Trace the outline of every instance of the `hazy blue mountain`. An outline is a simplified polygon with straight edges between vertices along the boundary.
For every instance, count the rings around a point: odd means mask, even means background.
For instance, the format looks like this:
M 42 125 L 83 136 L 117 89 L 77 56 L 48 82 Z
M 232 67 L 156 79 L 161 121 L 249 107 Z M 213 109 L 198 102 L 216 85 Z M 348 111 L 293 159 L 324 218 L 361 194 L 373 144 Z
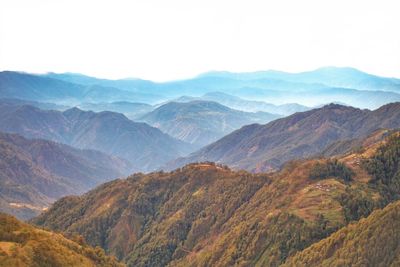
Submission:
M 40 109 L 51 110 L 56 110 L 63 111 L 67 109 L 71 108 L 71 107 L 63 105 L 56 104 L 52 103 L 44 102 L 33 101 L 17 99 L 9 98 L 4 98 L 0 100 L 2 103 L 8 103 L 14 105 L 28 105 L 40 108 Z
M 279 115 L 263 112 L 252 113 L 235 110 L 222 105 L 216 102 L 210 101 L 192 101 L 187 103 L 169 102 L 157 108 L 139 119 L 142 120 L 176 138 L 195 145 L 199 147 L 206 145 L 239 128 L 246 124 L 259 123 L 265 123 L 280 117 Z
M 153 95 L 145 92 L 132 92 L 125 90 L 108 86 L 96 85 L 84 85 L 65 81 L 48 77 L 44 75 L 35 75 L 25 73 L 6 71 L 0 72 L 0 98 L 13 98 L 32 101 L 60 103 L 58 104 L 75 105 L 84 102 L 95 102 L 130 101 L 159 101 L 162 97 Z
M 121 113 L 128 117 L 129 119 L 134 120 L 153 110 L 154 108 L 153 106 L 148 104 L 142 103 L 137 103 L 125 101 L 120 101 L 114 102 L 109 103 L 105 102 L 99 103 L 83 103 L 76 106 L 80 109 L 85 110 L 89 110 L 97 112 L 106 111 L 111 111 Z
M 222 92 L 250 100 L 276 104 L 289 103 L 296 103 L 307 106 L 313 106 L 333 102 L 343 102 L 356 107 L 373 109 L 385 104 L 395 101 L 400 101 L 400 90 L 398 90 L 398 79 L 386 78 L 371 75 L 349 68 L 322 68 L 311 72 L 295 73 L 295 74 L 273 71 L 246 73 L 212 72 L 190 79 L 158 83 L 137 79 L 106 80 L 75 74 L 59 74 L 33 75 L 11 72 L 0 72 L 0 98 L 16 98 L 28 100 L 52 102 L 65 101 L 60 103 L 77 105 L 83 102 L 114 102 L 119 101 L 140 102 L 154 104 L 174 99 L 183 95 L 198 97 L 211 92 Z
M 135 171 L 147 171 L 155 169 L 162 164 L 179 156 L 184 155 L 191 151 L 191 146 L 168 135 L 163 133 L 158 129 L 152 127 L 144 123 L 137 123 L 130 120 L 120 113 L 108 112 L 103 112 L 97 113 L 89 111 L 83 111 L 76 108 L 70 109 L 63 112 L 43 110 L 30 106 L 22 106 L 0 103 L 0 130 L 7 132 L 16 133 L 20 134 L 29 138 L 41 138 L 67 144 L 82 149 L 95 149 L 116 156 L 126 159 L 131 162 Z
M 201 100 L 214 101 L 234 109 L 250 112 L 256 112 L 261 111 L 276 114 L 285 115 L 285 116 L 293 114 L 293 113 L 305 111 L 312 108 L 295 103 L 291 103 L 279 105 L 268 103 L 261 101 L 256 101 L 248 100 L 221 92 L 210 92 L 200 97 L 196 97 L 184 96 L 178 98 L 173 101 L 182 102 L 187 102 L 195 100 Z
M 307 157 L 321 152 L 329 145 L 340 140 L 364 137 L 380 128 L 400 128 L 400 103 L 392 103 L 373 111 L 365 110 L 333 104 L 325 106 L 321 108 L 294 114 L 290 116 L 276 120 L 264 125 L 256 124 L 245 126 L 192 154 L 185 158 L 179 159 L 169 164 L 169 168 L 173 169 L 191 162 L 212 161 L 222 163 L 238 169 L 244 169 L 252 171 L 264 171 L 277 168 L 289 160 Z
M 209 72 L 200 76 L 213 77 L 221 77 L 242 80 L 252 80 L 273 79 L 297 83 L 318 84 L 323 84 L 330 87 L 351 88 L 361 90 L 370 90 L 377 91 L 382 90 L 400 92 L 400 79 L 381 77 L 363 72 L 354 68 L 346 67 L 323 67 L 316 70 L 296 73 L 291 73 L 280 71 L 276 71 L 272 70 L 268 71 L 262 71 L 245 73 L 219 72 Z
M 275 71 L 263 71 L 247 73 L 213 72 L 206 73 L 191 79 L 159 83 L 155 83 L 136 79 L 110 80 L 98 79 L 79 75 L 63 74 L 50 77 L 56 77 L 70 81 L 93 85 L 109 86 L 133 92 L 144 92 L 160 96 L 158 100 L 173 99 L 185 95 L 193 97 L 198 97 L 208 93 L 221 92 L 250 100 L 276 104 L 285 103 L 296 103 L 307 106 L 315 106 L 332 102 L 343 102 L 356 107 L 373 109 L 385 104 L 395 101 L 400 101 L 399 80 L 371 75 L 351 68 L 324 67 L 310 72 L 290 73 Z M 202 99 L 215 101 L 217 99 Z
M 0 132 L 0 211 L 9 213 L 23 219 L 27 219 L 39 214 L 43 208 L 48 207 L 50 203 L 63 196 L 73 194 L 80 194 L 102 183 L 128 174 L 131 169 L 130 165 L 127 161 L 92 150 L 80 150 L 62 144 L 44 140 L 30 140 L 15 134 L 7 134 Z

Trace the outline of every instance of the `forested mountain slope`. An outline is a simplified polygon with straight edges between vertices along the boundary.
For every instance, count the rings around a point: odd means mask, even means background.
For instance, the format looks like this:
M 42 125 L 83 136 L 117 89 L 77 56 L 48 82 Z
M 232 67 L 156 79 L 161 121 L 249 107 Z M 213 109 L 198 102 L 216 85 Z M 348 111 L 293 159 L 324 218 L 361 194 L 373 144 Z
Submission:
M 56 202 L 47 212 L 34 219 L 34 223 L 54 230 L 82 234 L 91 245 L 99 245 L 131 266 L 276 266 L 283 263 L 297 252 L 305 249 L 351 222 L 367 216 L 375 209 L 379 208 L 396 199 L 400 190 L 396 185 L 398 181 L 399 135 L 393 133 L 389 139 L 368 145 L 364 148 L 336 158 L 305 160 L 289 163 L 279 172 L 268 174 L 251 174 L 243 171 L 235 172 L 225 167 L 211 163 L 192 164 L 169 173 L 159 172 L 146 175 L 136 174 L 124 179 L 107 183 L 80 197 L 66 197 Z M 391 168 L 373 168 L 382 164 Z M 380 170 L 380 175 L 376 174 L 374 170 Z
M 400 266 L 400 246 L 399 242 L 400 236 L 400 202 L 390 204 L 382 210 L 375 211 L 369 216 L 338 231 L 326 238 L 288 259 L 284 266 L 383 266 Z
M 23 267 L 33 266 L 50 267 L 56 266 L 60 267 L 81 266 L 121 267 L 124 265 L 117 262 L 114 258 L 106 256 L 103 250 L 99 248 L 94 249 L 85 244 L 82 239 L 77 236 L 75 241 L 70 240 L 59 234 L 43 230 L 21 222 L 11 216 L 0 213 L 0 267 L 18 266 Z

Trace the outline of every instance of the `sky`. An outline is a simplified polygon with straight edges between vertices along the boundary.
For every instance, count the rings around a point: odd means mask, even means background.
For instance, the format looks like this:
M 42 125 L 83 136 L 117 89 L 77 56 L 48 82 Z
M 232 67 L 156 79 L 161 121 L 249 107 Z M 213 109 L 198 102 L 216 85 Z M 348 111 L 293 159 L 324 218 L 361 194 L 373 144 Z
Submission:
M 325 66 L 351 66 L 370 73 L 391 77 L 400 77 L 400 0 L 346 0 L 275 0 L 248 0 L 244 1 L 226 0 L 108 0 L 0 0 L 0 70 L 16 70 L 36 73 L 53 72 L 73 72 L 107 78 L 135 77 L 157 81 L 163 81 L 188 78 L 207 71 L 220 70 L 243 72 L 273 69 L 292 72 L 306 71 Z

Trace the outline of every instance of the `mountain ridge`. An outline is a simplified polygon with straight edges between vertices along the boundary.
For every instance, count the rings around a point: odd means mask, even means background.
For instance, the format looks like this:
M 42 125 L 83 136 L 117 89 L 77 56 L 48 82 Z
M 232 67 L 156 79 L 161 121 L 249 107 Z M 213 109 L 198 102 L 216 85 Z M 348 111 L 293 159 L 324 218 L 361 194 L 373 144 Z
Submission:
M 2 171 L 0 175 L 0 210 L 15 215 L 21 219 L 27 219 L 39 214 L 44 209 L 57 199 L 65 195 L 82 193 L 106 181 L 127 175 L 130 169 L 129 163 L 121 159 L 109 156 L 100 152 L 91 150 L 80 150 L 61 144 L 45 140 L 30 140 L 16 134 L 8 134 L 0 132 L 0 167 Z
M 0 130 L 7 132 L 16 133 L 20 134 L 28 138 L 40 138 L 55 141 L 83 149 L 93 149 L 129 160 L 134 170 L 140 170 L 144 171 L 154 169 L 158 167 L 165 162 L 185 153 L 190 151 L 191 146 L 181 141 L 175 139 L 157 129 L 150 126 L 144 123 L 139 123 L 131 121 L 122 114 L 113 112 L 103 112 L 97 113 L 90 111 L 83 111 L 77 108 L 72 108 L 63 112 L 42 110 L 31 106 L 22 106 L 6 104 L 0 102 L 0 110 L 4 115 L 0 120 Z
M 183 141 L 194 144 L 199 147 L 209 144 L 227 134 L 239 128 L 244 125 L 256 122 L 267 122 L 279 117 L 278 115 L 262 112 L 252 113 L 235 110 L 213 101 L 196 100 L 184 103 L 176 102 L 169 102 L 142 116 L 139 120 L 144 121 L 170 135 Z
M 391 103 L 373 111 L 363 110 L 335 104 L 331 104 L 318 109 L 297 113 L 287 117 L 276 120 L 264 125 L 248 125 L 193 153 L 185 158 L 181 158 L 167 164 L 166 169 L 173 169 L 191 162 L 202 161 L 213 161 L 225 164 L 237 169 L 246 169 L 250 171 L 266 171 L 277 168 L 285 162 L 292 159 L 308 157 L 318 153 L 332 143 L 336 141 L 358 137 L 364 137 L 378 128 L 395 128 L 400 127 L 400 103 Z

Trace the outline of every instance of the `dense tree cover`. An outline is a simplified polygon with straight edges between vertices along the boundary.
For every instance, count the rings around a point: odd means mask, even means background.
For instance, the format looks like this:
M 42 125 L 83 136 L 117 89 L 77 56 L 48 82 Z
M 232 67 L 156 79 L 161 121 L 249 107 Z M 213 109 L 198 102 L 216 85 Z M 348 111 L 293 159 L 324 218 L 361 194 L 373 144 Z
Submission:
M 371 181 L 370 183 L 375 186 L 380 190 L 383 197 L 384 197 L 385 203 L 395 200 L 400 199 L 400 171 L 399 167 L 400 157 L 400 133 L 395 133 L 389 137 L 386 143 L 378 149 L 374 156 L 364 162 L 364 166 L 372 177 Z
M 338 201 L 342 204 L 344 215 L 347 223 L 352 221 L 356 221 L 360 219 L 369 215 L 373 210 L 382 206 L 382 201 L 373 198 L 372 192 L 364 185 L 356 188 L 349 187 L 345 189 L 345 192 L 338 197 Z
M 326 238 L 288 259 L 284 266 L 400 266 L 400 202 L 396 202 L 389 205 L 382 210 L 376 210 L 367 218 L 361 220 L 355 224 L 351 224 L 338 231 Z
M 187 166 L 170 173 L 162 172 L 147 174 L 135 174 L 124 180 L 117 180 L 103 185 L 81 197 L 68 197 L 56 202 L 48 212 L 34 220 L 35 223 L 71 234 L 76 233 L 83 235 L 89 244 L 102 246 L 108 252 L 127 262 L 129 266 L 222 266 L 259 264 L 264 265 L 276 265 L 284 261 L 287 257 L 321 239 L 335 230 L 339 222 L 333 222 L 324 216 L 339 217 L 338 221 L 342 221 L 340 208 L 332 195 L 326 196 L 336 207 L 333 216 L 330 208 L 316 205 L 315 210 L 295 212 L 300 208 L 292 202 L 305 187 L 311 187 L 308 172 L 302 170 L 310 167 L 309 163 L 293 163 L 276 175 L 251 174 L 244 171 L 234 172 L 223 166 L 207 162 Z
M 92 248 L 85 244 L 82 238 L 76 237 L 74 241 L 66 239 L 63 235 L 42 230 L 21 222 L 11 216 L 0 213 L 0 266 L 8 267 L 9 266 L 39 266 L 43 267 L 66 266 L 95 266 L 112 267 L 123 266 L 114 259 L 105 255 L 104 251 L 100 247 Z
M 340 162 L 336 159 L 332 159 L 334 160 L 327 160 L 326 162 L 320 163 L 318 162 L 310 172 L 309 178 L 314 180 L 321 179 L 325 179 L 331 177 L 337 177 L 342 179 L 345 181 L 351 181 L 354 174 L 346 165 Z

